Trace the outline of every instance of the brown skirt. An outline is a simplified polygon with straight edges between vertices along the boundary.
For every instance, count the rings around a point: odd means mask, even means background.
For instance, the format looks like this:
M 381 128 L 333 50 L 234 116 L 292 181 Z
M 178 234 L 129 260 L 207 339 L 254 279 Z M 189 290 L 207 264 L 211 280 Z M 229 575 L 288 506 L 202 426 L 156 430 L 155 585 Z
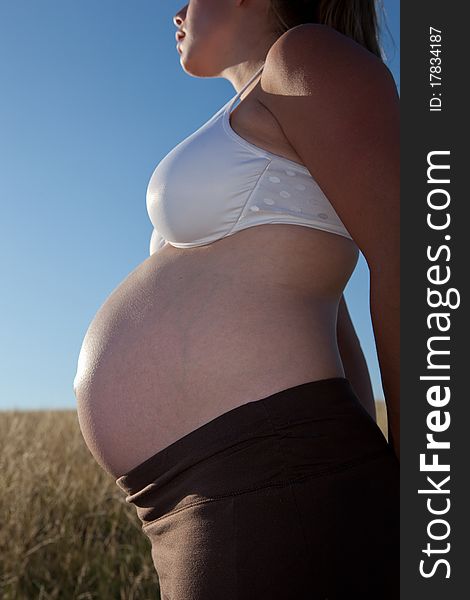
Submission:
M 135 505 L 144 533 L 152 542 L 152 557 L 159 579 L 161 600 L 324 600 L 360 598 L 392 600 L 399 599 L 399 462 L 377 425 L 362 406 L 346 378 L 335 377 L 301 384 L 259 400 L 248 402 L 217 417 L 173 443 L 116 480 L 117 485 L 127 493 L 126 501 Z

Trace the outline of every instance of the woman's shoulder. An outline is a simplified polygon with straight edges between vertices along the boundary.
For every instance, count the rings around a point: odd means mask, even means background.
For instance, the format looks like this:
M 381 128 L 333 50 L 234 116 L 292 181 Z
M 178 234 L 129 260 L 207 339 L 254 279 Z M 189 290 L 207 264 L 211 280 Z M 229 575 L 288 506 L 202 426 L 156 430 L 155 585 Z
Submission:
M 383 85 L 390 88 L 390 83 L 394 87 L 393 75 L 382 60 L 359 43 L 329 26 L 322 24 L 306 23 L 294 27 L 285 32 L 273 43 L 267 54 L 261 80 L 262 89 L 269 93 L 294 95 L 343 93 L 353 92 L 363 85 Z
M 399 114 L 399 98 L 393 75 L 381 59 L 357 42 L 326 25 L 308 23 L 293 27 L 278 38 L 268 52 L 260 81 L 259 100 L 275 116 L 292 146 L 297 142 L 314 144 L 312 136 L 317 140 L 316 148 L 321 149 L 320 143 L 346 144 L 357 143 L 356 132 L 359 128 L 370 136 L 383 126 L 384 117 L 395 124 Z

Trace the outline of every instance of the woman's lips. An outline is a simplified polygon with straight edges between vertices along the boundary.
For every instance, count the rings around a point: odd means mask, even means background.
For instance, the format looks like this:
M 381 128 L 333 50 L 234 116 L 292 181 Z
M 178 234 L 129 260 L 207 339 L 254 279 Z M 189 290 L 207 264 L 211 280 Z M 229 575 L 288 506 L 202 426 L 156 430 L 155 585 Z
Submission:
M 175 35 L 176 41 L 177 39 L 176 47 L 179 53 L 181 53 L 180 45 L 183 40 L 185 36 L 185 34 L 181 31 L 177 31 Z

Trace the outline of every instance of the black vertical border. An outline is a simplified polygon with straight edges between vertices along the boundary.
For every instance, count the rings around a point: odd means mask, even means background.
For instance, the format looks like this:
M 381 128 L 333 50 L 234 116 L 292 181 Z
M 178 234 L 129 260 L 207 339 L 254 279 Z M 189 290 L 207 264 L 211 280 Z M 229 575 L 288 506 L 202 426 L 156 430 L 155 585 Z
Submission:
M 470 575 L 469 525 L 470 499 L 470 395 L 467 384 L 470 367 L 467 336 L 470 331 L 467 304 L 470 270 L 470 199 L 466 181 L 470 168 L 467 162 L 468 116 L 470 99 L 465 92 L 469 70 L 466 48 L 470 37 L 467 3 L 429 1 L 401 3 L 401 345 L 401 599 L 408 600 L 460 599 L 468 596 L 467 580 Z M 450 402 L 440 411 L 448 411 L 451 419 L 449 428 L 435 437 L 450 442 L 450 449 L 439 451 L 439 462 L 450 464 L 450 472 L 423 473 L 420 469 L 420 454 L 427 452 L 429 463 L 433 450 L 426 450 L 427 416 L 434 408 L 427 403 L 426 392 L 433 383 L 420 379 L 421 375 L 431 374 L 427 368 L 427 342 L 430 336 L 439 334 L 436 328 L 427 329 L 427 316 L 434 311 L 427 303 L 427 287 L 438 288 L 428 282 L 427 271 L 432 264 L 426 255 L 428 245 L 435 251 L 441 244 L 448 244 L 451 254 L 447 263 L 444 252 L 438 261 L 445 275 L 445 265 L 450 266 L 451 278 L 442 290 L 453 288 L 459 291 L 460 305 L 454 309 L 441 307 L 436 310 L 450 313 L 451 326 L 448 332 L 440 334 L 451 336 L 448 343 L 441 343 L 440 348 L 450 350 L 450 354 L 441 356 L 440 364 L 450 364 L 450 381 L 440 383 L 450 387 Z M 429 228 L 426 221 L 428 212 L 427 196 L 432 186 L 427 182 L 428 152 L 449 149 L 450 156 L 440 158 L 438 162 L 450 164 L 450 184 L 441 186 L 450 192 L 451 200 L 449 207 L 451 222 L 448 230 L 439 232 Z M 429 84 L 430 48 L 429 30 L 431 26 L 442 30 L 442 112 L 429 112 L 432 90 Z M 428 537 L 427 528 L 433 518 L 445 518 L 451 527 L 447 539 L 435 541 Z M 447 487 L 449 494 L 419 495 L 418 489 L 433 488 L 427 481 L 427 474 L 438 482 L 450 475 Z M 426 560 L 424 570 L 430 571 L 440 557 L 449 561 L 450 577 L 446 579 L 447 567 L 440 563 L 432 577 L 426 578 L 420 574 L 420 560 Z M 434 508 L 444 508 L 450 499 L 450 510 L 441 516 L 429 514 L 426 504 L 428 497 L 436 498 Z M 429 541 L 435 549 L 442 549 L 450 542 L 449 552 L 427 556 L 423 551 Z M 446 528 L 442 525 L 431 530 L 443 536 Z M 443 239 L 446 234 L 451 236 L 450 240 Z

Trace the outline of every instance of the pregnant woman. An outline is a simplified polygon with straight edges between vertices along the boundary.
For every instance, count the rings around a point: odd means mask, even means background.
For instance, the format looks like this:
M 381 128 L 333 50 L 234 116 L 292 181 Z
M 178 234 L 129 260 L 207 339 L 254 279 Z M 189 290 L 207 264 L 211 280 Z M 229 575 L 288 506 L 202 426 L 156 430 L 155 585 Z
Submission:
M 271 600 L 394 599 L 399 597 L 399 101 L 392 75 L 383 62 L 377 40 L 377 16 L 373 0 L 192 0 L 174 15 L 180 65 L 189 76 L 227 78 L 238 92 L 207 121 L 162 158 L 148 182 L 147 208 L 153 227 L 149 255 L 108 297 L 89 326 L 81 349 L 74 386 L 82 435 L 95 459 L 115 480 L 135 508 L 150 542 L 163 600 Z M 388 442 L 377 426 L 367 370 L 342 293 L 357 263 L 360 249 L 368 262 L 371 279 L 370 307 L 388 413 Z

